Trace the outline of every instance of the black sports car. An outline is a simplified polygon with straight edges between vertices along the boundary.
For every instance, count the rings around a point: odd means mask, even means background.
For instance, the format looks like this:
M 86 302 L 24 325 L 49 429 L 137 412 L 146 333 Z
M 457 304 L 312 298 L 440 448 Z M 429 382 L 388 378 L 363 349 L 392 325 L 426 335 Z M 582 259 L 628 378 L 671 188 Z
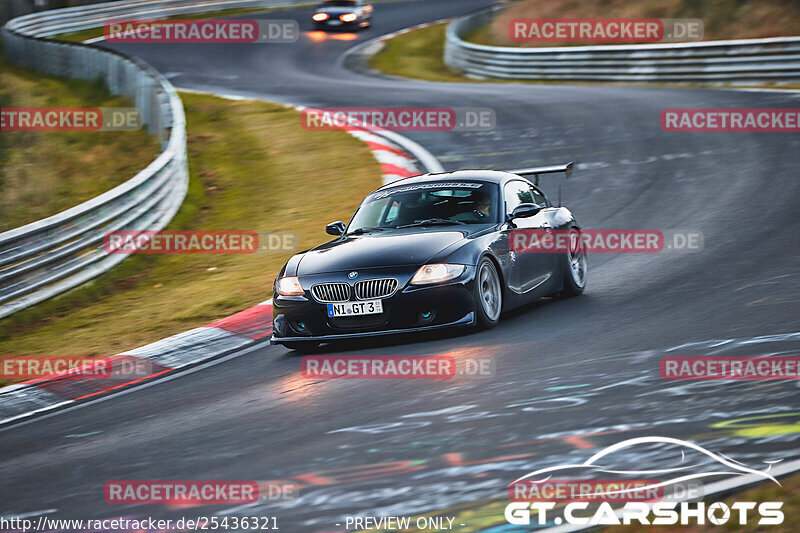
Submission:
M 373 6 L 365 0 L 326 0 L 319 5 L 312 16 L 313 25 L 315 29 L 358 29 L 366 27 L 371 27 L 373 18 Z
M 544 296 L 575 296 L 585 291 L 588 264 L 580 237 L 564 253 L 515 253 L 510 239 L 512 232 L 529 229 L 548 233 L 556 229 L 576 235 L 581 231 L 569 209 L 553 205 L 535 184 L 524 177 L 549 173 L 571 173 L 571 164 L 515 171 L 469 170 L 416 176 L 387 184 L 367 196 L 346 226 L 342 221 L 329 224 L 326 231 L 338 238 L 291 257 L 274 282 L 272 343 L 300 350 L 312 349 L 320 343 L 340 339 L 460 326 L 494 327 L 502 312 Z

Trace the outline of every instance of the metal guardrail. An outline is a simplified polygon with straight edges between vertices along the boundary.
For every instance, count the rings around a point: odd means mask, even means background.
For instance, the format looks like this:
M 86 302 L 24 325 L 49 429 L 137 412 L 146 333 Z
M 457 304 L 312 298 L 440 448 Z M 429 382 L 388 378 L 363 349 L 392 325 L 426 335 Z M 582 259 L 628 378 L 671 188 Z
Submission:
M 449 67 L 473 76 L 491 78 L 545 80 L 631 82 L 725 83 L 734 82 L 791 81 L 800 80 L 800 37 L 792 37 L 683 43 L 535 48 L 499 47 L 474 44 L 463 40 L 469 33 L 489 23 L 498 7 L 464 16 L 448 25 L 445 47 L 445 62 Z
M 278 7 L 308 4 L 307 0 L 129 0 L 35 13 L 12 19 L 2 29 L 4 55 L 12 61 L 47 74 L 94 81 L 102 80 L 112 93 L 131 98 L 151 133 L 156 133 L 162 142 L 163 151 L 153 162 L 126 182 L 84 203 L 52 216 L 0 234 L 0 318 L 73 288 L 112 268 L 127 256 L 123 254 L 107 254 L 102 245 L 104 232 L 121 229 L 159 230 L 165 227 L 179 209 L 188 188 L 185 117 L 181 101 L 173 87 L 164 77 L 143 61 L 115 52 L 81 44 L 64 42 L 44 37 L 101 26 L 109 19 L 154 18 L 236 7 Z

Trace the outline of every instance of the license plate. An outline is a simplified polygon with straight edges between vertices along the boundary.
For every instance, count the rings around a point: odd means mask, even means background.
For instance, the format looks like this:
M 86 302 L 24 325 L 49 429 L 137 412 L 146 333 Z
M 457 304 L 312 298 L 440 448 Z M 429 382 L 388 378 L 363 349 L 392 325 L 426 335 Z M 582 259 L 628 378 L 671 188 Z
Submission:
M 331 304 L 327 304 L 328 313 L 328 317 L 356 316 L 374 314 L 379 314 L 383 312 L 382 305 L 382 300 L 371 300 L 367 301 L 351 302 Z
M 328 24 L 334 26 L 342 24 L 343 23 L 339 20 L 330 20 L 329 19 Z

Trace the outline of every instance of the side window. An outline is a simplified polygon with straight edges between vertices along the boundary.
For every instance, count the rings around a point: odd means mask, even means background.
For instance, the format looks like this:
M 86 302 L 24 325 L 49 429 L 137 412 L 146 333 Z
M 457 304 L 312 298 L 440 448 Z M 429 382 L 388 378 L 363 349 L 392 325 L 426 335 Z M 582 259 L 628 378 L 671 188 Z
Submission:
M 507 183 L 504 189 L 504 195 L 506 207 L 506 213 L 509 214 L 518 206 L 523 203 L 533 203 L 533 198 L 531 194 L 531 189 L 529 185 L 521 181 L 512 181 Z
M 533 200 L 533 202 L 541 206 L 550 206 L 546 198 L 543 193 L 542 193 L 537 189 L 531 186 L 531 193 Z
M 375 227 L 380 225 L 380 221 L 388 211 L 391 198 L 386 198 L 381 200 L 362 204 L 356 212 L 353 218 L 360 217 L 360 226 L 367 227 Z
M 384 225 L 391 225 L 395 223 L 397 219 L 399 212 L 400 204 L 396 201 L 394 201 L 389 208 L 384 220 Z

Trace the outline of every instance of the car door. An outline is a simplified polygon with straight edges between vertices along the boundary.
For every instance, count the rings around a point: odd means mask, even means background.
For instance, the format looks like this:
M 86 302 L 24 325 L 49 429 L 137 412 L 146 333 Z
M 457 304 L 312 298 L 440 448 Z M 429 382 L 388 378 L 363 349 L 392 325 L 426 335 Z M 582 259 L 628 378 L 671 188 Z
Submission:
M 544 200 L 543 210 L 534 216 L 511 219 L 507 224 L 508 239 L 514 229 L 531 229 L 546 230 L 550 229 L 550 218 L 545 200 L 539 191 L 533 188 L 529 183 L 522 180 L 513 180 L 506 183 L 504 187 L 504 206 L 507 219 L 516 207 L 523 203 L 535 203 L 540 204 Z M 549 253 L 512 253 L 511 275 L 509 281 L 509 286 L 515 293 L 526 294 L 547 280 L 551 275 L 555 261 L 555 254 Z M 536 200 L 533 193 L 537 195 Z
M 540 190 L 529 184 L 534 203 L 543 207 L 542 211 L 535 217 L 538 219 L 539 227 L 546 230 L 551 229 L 557 230 L 559 227 L 557 223 L 557 217 L 558 207 L 554 207 Z M 558 254 L 537 254 L 543 255 L 541 264 L 546 269 L 549 274 L 556 270 L 559 263 Z

